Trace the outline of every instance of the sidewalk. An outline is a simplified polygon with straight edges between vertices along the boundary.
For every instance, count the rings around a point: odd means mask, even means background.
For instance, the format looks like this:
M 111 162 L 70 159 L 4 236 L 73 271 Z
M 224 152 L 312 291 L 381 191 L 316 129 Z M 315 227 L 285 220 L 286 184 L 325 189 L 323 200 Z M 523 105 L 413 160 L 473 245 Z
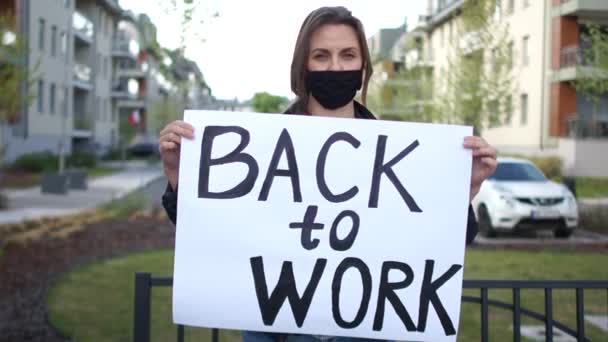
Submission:
M 162 177 L 161 165 L 133 164 L 128 164 L 125 170 L 114 174 L 89 180 L 87 190 L 70 190 L 67 195 L 42 194 L 39 186 L 26 189 L 10 191 L 5 192 L 9 200 L 9 209 L 0 211 L 0 224 L 17 223 L 27 219 L 37 219 L 43 217 L 62 216 L 76 213 L 86 209 L 94 208 L 104 203 L 117 199 Z

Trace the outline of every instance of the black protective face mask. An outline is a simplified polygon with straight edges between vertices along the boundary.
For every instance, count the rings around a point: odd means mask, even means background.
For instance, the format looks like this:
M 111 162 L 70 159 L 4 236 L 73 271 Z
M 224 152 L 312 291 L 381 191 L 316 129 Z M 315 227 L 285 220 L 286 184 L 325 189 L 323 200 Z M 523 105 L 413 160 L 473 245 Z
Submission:
M 362 69 L 358 70 L 340 71 L 308 71 L 306 81 L 307 91 L 325 108 L 333 110 L 344 106 L 354 99 L 356 92 L 362 87 Z

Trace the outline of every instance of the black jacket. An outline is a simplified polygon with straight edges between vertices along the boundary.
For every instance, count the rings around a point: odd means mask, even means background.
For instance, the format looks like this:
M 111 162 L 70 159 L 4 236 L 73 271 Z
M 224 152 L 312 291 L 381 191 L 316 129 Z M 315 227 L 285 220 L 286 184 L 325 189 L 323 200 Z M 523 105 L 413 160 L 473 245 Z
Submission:
M 177 206 L 177 191 L 173 191 L 170 185 L 168 185 L 162 198 L 162 202 L 168 216 L 173 223 L 176 224 Z M 478 228 L 474 213 L 471 205 L 469 205 L 466 239 L 466 243 L 470 244 L 477 234 Z M 355 118 L 364 119 L 375 119 L 374 115 L 363 105 L 355 101 Z M 306 112 L 298 102 L 286 109 L 285 114 L 298 114 L 307 115 Z

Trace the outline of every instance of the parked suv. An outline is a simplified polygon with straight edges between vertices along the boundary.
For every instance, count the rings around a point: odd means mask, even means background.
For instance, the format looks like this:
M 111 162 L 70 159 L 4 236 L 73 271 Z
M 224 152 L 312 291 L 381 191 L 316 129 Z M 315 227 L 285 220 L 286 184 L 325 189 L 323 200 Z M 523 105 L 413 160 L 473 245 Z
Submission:
M 562 184 L 549 180 L 532 162 L 523 159 L 509 158 L 498 158 L 498 165 L 495 173 L 483 183 L 478 194 L 473 201 L 473 205 L 479 224 L 480 234 L 489 237 L 494 237 L 498 231 L 511 232 L 520 232 L 532 230 L 553 230 L 555 237 L 566 238 L 572 234 L 578 223 L 578 210 L 576 201 L 570 190 Z

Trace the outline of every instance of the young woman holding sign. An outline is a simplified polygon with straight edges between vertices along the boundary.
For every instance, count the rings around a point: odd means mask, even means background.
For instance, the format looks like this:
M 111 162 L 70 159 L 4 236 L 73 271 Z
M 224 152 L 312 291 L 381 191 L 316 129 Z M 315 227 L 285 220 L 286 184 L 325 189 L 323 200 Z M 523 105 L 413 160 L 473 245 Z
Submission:
M 371 60 L 362 23 L 344 7 L 324 7 L 311 12 L 304 22 L 297 39 L 291 67 L 291 89 L 298 96 L 294 104 L 287 109 L 286 114 L 297 114 L 366 119 L 375 119 L 374 115 L 364 106 L 369 82 L 372 72 Z M 177 211 L 177 197 L 180 143 L 182 138 L 193 139 L 194 130 L 192 126 L 182 121 L 175 121 L 166 126 L 161 132 L 159 146 L 165 174 L 170 182 L 163 197 L 163 204 L 171 220 L 175 223 Z M 463 146 L 472 150 L 473 158 L 470 193 L 470 199 L 476 195 L 483 181 L 493 173 L 496 167 L 496 150 L 479 137 L 471 136 L 464 139 Z M 308 342 L 331 339 L 335 342 L 361 340 L 352 338 L 338 338 L 295 335 L 284 335 L 250 332 L 244 332 L 244 340 L 250 342 L 272 342 L 278 337 L 289 342 Z M 467 230 L 467 244 L 473 240 L 477 232 L 477 224 L 470 206 Z M 361 90 L 362 104 L 354 100 L 356 93 Z

